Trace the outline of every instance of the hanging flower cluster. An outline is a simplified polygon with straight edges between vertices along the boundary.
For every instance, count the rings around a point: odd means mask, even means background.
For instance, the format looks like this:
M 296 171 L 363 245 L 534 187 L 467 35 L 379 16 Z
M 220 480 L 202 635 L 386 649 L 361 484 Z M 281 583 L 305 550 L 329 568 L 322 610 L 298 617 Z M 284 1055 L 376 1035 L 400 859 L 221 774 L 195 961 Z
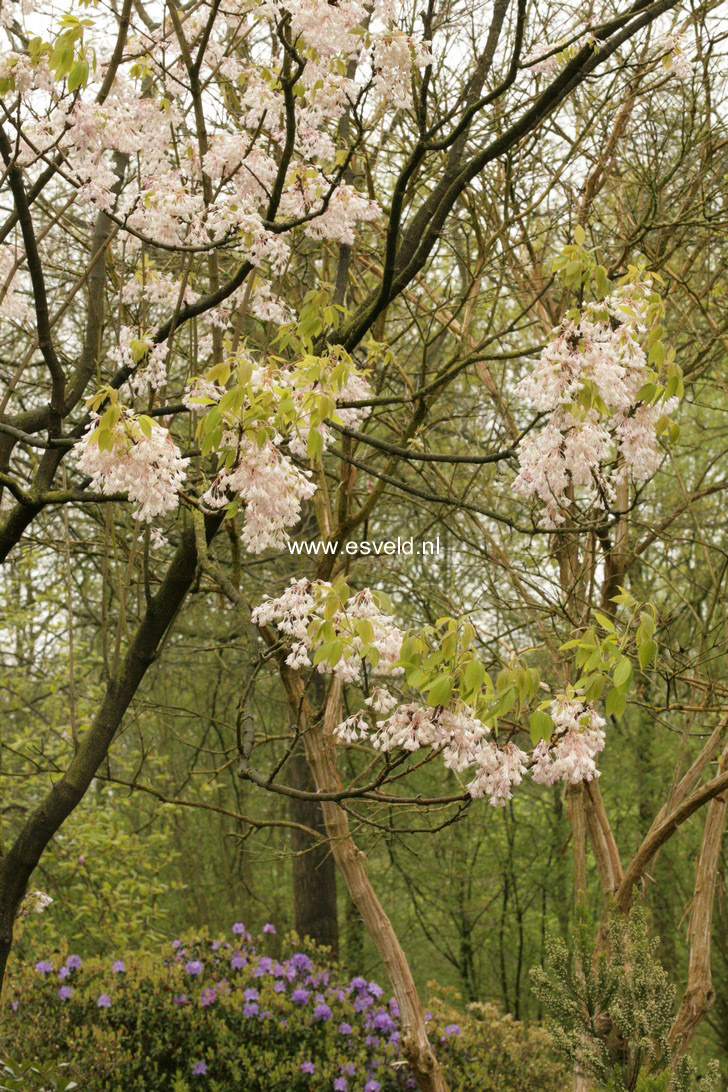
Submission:
M 230 361 L 215 366 L 191 382 L 185 396 L 186 406 L 202 414 L 198 430 L 203 455 L 214 451 L 219 457 L 219 469 L 200 501 L 210 510 L 226 507 L 230 515 L 240 506 L 243 511 L 242 542 L 251 553 L 284 546 L 290 529 L 300 520 L 302 503 L 314 495 L 316 488 L 310 469 L 300 469 L 293 460 L 317 460 L 326 449 L 331 436 L 328 420 L 357 425 L 368 415 L 368 408 L 337 409 L 337 400 L 362 400 L 372 392 L 346 352 L 334 345 L 321 356 L 303 352 L 300 360 L 287 366 L 276 358 L 260 363 L 242 347 Z M 300 322 L 283 331 L 283 336 L 293 336 Z M 316 300 L 302 309 L 302 321 L 306 322 L 306 312 Z
M 674 31 L 663 36 L 658 40 L 657 48 L 665 53 L 661 61 L 665 69 L 682 81 L 688 81 L 693 77 L 694 66 L 685 53 L 681 31 Z
M 78 445 L 77 464 L 79 469 L 90 476 L 92 488 L 108 495 L 124 492 L 137 507 L 132 516 L 137 520 L 148 523 L 176 509 L 185 475 L 185 463 L 169 432 L 148 417 L 138 417 L 115 401 L 101 418 L 96 416 Z
M 295 669 L 311 666 L 316 666 L 319 672 L 332 674 L 343 681 L 352 682 L 360 679 L 365 659 L 372 670 L 382 674 L 395 674 L 404 634 L 393 623 L 392 617 L 382 609 L 382 599 L 367 588 L 353 593 L 342 582 L 311 581 L 303 579 L 293 580 L 282 596 L 275 598 L 267 597 L 252 613 L 252 621 L 259 626 L 274 624 L 281 633 L 291 639 L 292 646 L 286 662 Z
M 400 749 L 411 752 L 427 747 L 440 752 L 446 767 L 458 772 L 474 769 L 474 777 L 466 787 L 470 795 L 477 798 L 487 796 L 493 806 L 503 805 L 512 798 L 512 789 L 520 784 L 529 769 L 535 783 L 552 785 L 559 781 L 572 784 L 599 777 L 594 758 L 604 747 L 603 720 L 592 705 L 575 698 L 560 697 L 551 704 L 551 712 L 554 728 L 552 737 L 539 742 L 530 756 L 511 741 L 502 746 L 489 737 L 490 729 L 467 707 L 452 709 L 441 707 L 433 708 L 413 703 L 400 706 L 391 716 L 372 727 L 365 711 L 355 714 L 337 726 L 336 735 L 344 742 L 367 739 L 374 748 L 386 752 Z
M 296 670 L 313 666 L 320 671 L 360 685 L 366 691 L 363 706 L 336 726 L 333 733 L 343 743 L 365 742 L 382 753 L 401 751 L 412 753 L 426 747 L 440 754 L 446 767 L 458 773 L 472 772 L 466 789 L 472 797 L 486 797 L 493 806 L 504 806 L 530 769 L 537 784 L 574 783 L 599 777 L 595 759 L 604 746 L 604 722 L 591 702 L 572 692 L 552 700 L 549 714 L 538 708 L 531 717 L 531 734 L 535 747 L 531 756 L 510 740 L 500 744 L 493 736 L 498 716 L 513 708 L 519 691 L 523 697 L 535 697 L 539 682 L 519 663 L 500 673 L 497 694 L 487 673 L 472 657 L 470 633 L 466 632 L 459 646 L 449 619 L 441 620 L 454 665 L 442 673 L 447 664 L 431 643 L 422 647 L 422 660 L 433 660 L 434 683 L 412 663 L 413 649 L 422 638 L 406 638 L 395 626 L 369 588 L 352 594 L 341 579 L 333 584 L 305 579 L 293 580 L 281 597 L 265 599 L 252 613 L 252 621 L 259 626 L 274 624 L 291 646 L 286 663 Z M 430 695 L 430 703 L 412 702 L 403 705 L 385 686 L 370 687 L 364 661 L 379 673 L 390 676 L 406 671 L 408 684 Z
M 302 502 L 314 495 L 317 486 L 310 480 L 310 471 L 300 470 L 269 440 L 261 446 L 253 439 L 243 436 L 236 445 L 236 461 L 230 469 L 223 468 L 217 475 L 213 484 L 202 497 L 203 504 L 212 509 L 226 507 L 234 496 L 245 506 L 241 541 L 250 553 L 258 553 L 268 548 L 280 548 L 288 539 L 287 529 L 299 522 Z M 228 442 L 235 445 L 235 437 L 229 436 Z
M 8 51 L 0 62 L 0 94 L 18 94 L 28 116 L 20 135 L 19 160 L 25 166 L 61 151 L 66 179 L 77 191 L 77 200 L 122 217 L 128 233 L 127 251 L 139 250 L 143 239 L 165 247 L 202 246 L 234 237 L 241 259 L 280 271 L 291 253 L 287 234 L 270 228 L 268 208 L 280 164 L 275 150 L 292 138 L 292 152 L 275 214 L 281 222 L 299 221 L 303 232 L 313 237 L 351 244 L 357 223 L 377 218 L 380 208 L 345 177 L 346 155 L 332 138 L 341 119 L 366 98 L 390 113 L 412 106 L 412 72 L 431 61 L 428 45 L 398 29 L 399 5 L 387 0 L 364 5 L 355 0 L 297 0 L 235 3 L 207 29 L 209 14 L 203 7 L 185 14 L 181 23 L 167 17 L 138 35 L 131 28 L 118 74 L 102 103 L 96 97 L 115 41 L 105 37 L 104 19 L 67 17 L 60 32 L 49 20 L 41 26 L 52 38 L 34 37 L 28 54 Z M 201 44 L 201 85 L 235 87 L 235 109 L 227 111 L 219 127 L 211 125 L 202 149 L 191 126 L 186 60 Z M 282 26 L 296 79 L 292 105 L 286 100 L 279 33 Z M 113 154 L 133 157 L 135 166 L 117 197 Z M 144 80 L 153 93 L 138 92 Z M 208 182 L 216 196 L 210 203 Z M 28 15 L 34 4 L 22 5 Z
M 595 779 L 600 776 L 595 760 L 597 754 L 603 750 L 605 739 L 604 730 L 605 720 L 597 713 L 594 707 L 576 699 L 560 698 L 551 704 L 551 716 L 555 726 L 551 744 L 544 740 L 540 741 L 533 752 L 532 778 L 539 784 L 552 785 L 558 781 L 574 784 Z
M 679 379 L 667 387 L 659 387 L 640 340 L 653 326 L 649 309 L 654 305 L 650 281 L 630 283 L 599 302 L 589 303 L 575 315 L 571 312 L 557 329 L 551 343 L 544 349 L 534 370 L 516 386 L 516 394 L 538 411 L 549 415 L 546 426 L 524 439 L 519 448 L 520 471 L 513 484 L 514 491 L 526 497 L 537 496 L 543 507 L 542 525 L 551 528 L 563 523 L 571 503 L 579 498 L 604 509 L 614 504 L 616 486 L 622 481 L 642 482 L 654 475 L 663 457 L 658 434 L 670 425 L 669 415 L 678 404 Z

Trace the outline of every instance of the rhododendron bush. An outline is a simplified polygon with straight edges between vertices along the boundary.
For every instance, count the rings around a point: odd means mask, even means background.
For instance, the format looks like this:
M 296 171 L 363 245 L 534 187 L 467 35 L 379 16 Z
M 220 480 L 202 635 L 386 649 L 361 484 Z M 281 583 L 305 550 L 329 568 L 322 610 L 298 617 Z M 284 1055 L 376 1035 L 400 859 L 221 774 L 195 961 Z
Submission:
M 360 975 L 349 976 L 327 960 L 327 953 L 301 944 L 295 934 L 283 939 L 284 952 L 271 956 L 271 936 L 255 937 L 239 921 L 221 938 L 193 935 L 177 938 L 157 950 L 124 953 L 124 959 L 85 959 L 75 953 L 38 961 L 10 984 L 4 1023 L 12 1058 L 33 1054 L 66 1070 L 64 1077 L 102 1089 L 203 1088 L 236 1084 L 255 1092 L 276 1088 L 387 1091 L 416 1087 L 401 1054 L 398 1005 L 379 983 Z M 515 1092 L 537 1086 L 545 1092 L 558 1092 L 565 1072 L 549 1055 L 550 1039 L 543 1029 L 526 1036 L 525 1029 L 489 1007 L 473 1006 L 464 1014 L 444 995 L 431 998 L 426 1020 L 455 1089 L 498 1090 L 503 1056 L 507 1057 Z
M 599 919 L 612 901 L 625 916 L 672 834 L 693 818 L 679 891 L 692 891 L 687 946 L 672 968 L 686 987 L 668 1041 L 679 1059 L 714 999 L 709 946 L 725 810 L 724 559 L 707 530 L 723 525 L 723 252 L 722 22 L 713 5 L 665 0 L 602 3 L 437 0 L 120 0 L 116 5 L 6 0 L 0 13 L 0 556 L 5 564 L 2 677 L 4 807 L 0 875 L 0 969 L 4 974 L 15 936 L 19 963 L 76 929 L 104 956 L 127 916 L 132 931 L 161 937 L 171 922 L 216 928 L 233 899 L 286 906 L 299 933 L 386 973 L 397 1005 L 378 1014 L 397 1041 L 361 1043 L 364 1087 L 449 1087 L 420 997 L 429 952 L 474 1002 L 495 994 L 514 1017 L 542 1018 L 525 985 L 526 961 L 542 962 L 549 921 L 567 938 L 576 909 Z M 309 1032 L 355 995 L 309 979 L 288 997 L 289 964 L 255 955 L 269 994 L 233 986 L 251 960 L 221 972 L 221 956 L 196 947 L 185 964 L 195 1011 L 235 1011 L 229 1035 L 253 1035 L 285 994 L 292 1012 L 316 995 Z M 316 1058 L 290 1053 L 277 1085 L 315 1088 Z M 164 1070 L 177 1084 L 216 1079 L 211 1052 Z M 99 839 L 72 816 L 92 799 L 110 818 Z M 115 985 L 79 1021 L 114 1023 Z M 68 964 L 55 993 L 73 1011 L 76 968 Z M 674 932 L 684 910 L 662 902 L 661 932 Z M 108 935 L 89 925 L 90 907 L 107 906 Z M 349 1074 L 327 1068 L 327 1087 L 348 1088 Z

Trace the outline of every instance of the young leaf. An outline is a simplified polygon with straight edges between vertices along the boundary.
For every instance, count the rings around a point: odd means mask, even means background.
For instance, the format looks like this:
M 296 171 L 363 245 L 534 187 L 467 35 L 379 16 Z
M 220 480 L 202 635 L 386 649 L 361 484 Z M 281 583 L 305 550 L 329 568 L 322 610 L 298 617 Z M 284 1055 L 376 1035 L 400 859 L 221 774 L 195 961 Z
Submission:
M 549 714 L 541 710 L 536 710 L 531 715 L 529 719 L 530 735 L 534 747 L 543 739 L 549 739 L 553 730 L 553 721 Z
M 656 655 L 657 648 L 654 640 L 650 638 L 640 645 L 638 652 L 638 657 L 641 669 L 645 670 Z
M 614 671 L 613 676 L 614 683 L 616 687 L 620 687 L 626 685 L 632 674 L 632 666 L 631 661 L 624 656 L 618 663 Z

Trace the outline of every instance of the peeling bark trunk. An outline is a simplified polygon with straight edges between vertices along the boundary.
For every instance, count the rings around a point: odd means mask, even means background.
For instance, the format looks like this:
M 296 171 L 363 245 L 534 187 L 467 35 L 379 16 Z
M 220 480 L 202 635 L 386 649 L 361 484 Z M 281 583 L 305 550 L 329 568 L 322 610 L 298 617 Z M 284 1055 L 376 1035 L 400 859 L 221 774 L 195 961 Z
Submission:
M 386 967 L 400 1011 L 402 1049 L 422 1092 L 448 1092 L 448 1088 L 427 1036 L 423 1011 L 406 957 L 393 928 L 368 879 L 365 856 L 356 846 L 350 832 L 347 814 L 336 802 L 322 800 L 321 805 L 333 857 L 347 885 L 350 895 L 379 954 Z M 339 719 L 341 698 L 341 683 L 333 679 L 322 719 L 312 719 L 303 736 L 306 755 L 319 792 L 337 792 L 341 787 L 337 767 L 332 729 Z M 289 686 L 294 687 L 298 681 L 289 679 Z
M 717 876 L 720 864 L 722 843 L 728 804 L 728 793 L 712 798 L 708 806 L 691 908 L 688 934 L 690 950 L 687 986 L 668 1038 L 676 1060 L 685 1052 L 701 1020 L 713 1005 L 715 1000 L 711 969 L 711 934 Z M 721 761 L 721 770 L 728 768 L 728 750 Z

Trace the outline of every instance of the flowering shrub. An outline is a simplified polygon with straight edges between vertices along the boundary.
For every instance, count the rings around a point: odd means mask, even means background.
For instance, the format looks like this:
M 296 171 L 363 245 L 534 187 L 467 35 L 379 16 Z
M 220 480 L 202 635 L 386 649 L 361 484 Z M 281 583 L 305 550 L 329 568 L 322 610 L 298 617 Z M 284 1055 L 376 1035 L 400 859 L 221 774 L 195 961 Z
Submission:
M 23 1057 L 22 1065 L 70 1062 L 68 1073 L 83 1087 L 105 1090 L 216 1090 L 239 1088 L 249 1091 L 328 1089 L 334 1092 L 385 1092 L 416 1087 L 401 1056 L 398 1006 L 377 983 L 360 976 L 345 982 L 317 951 L 297 948 L 295 936 L 285 939 L 280 959 L 266 954 L 241 923 L 236 923 L 229 939 L 189 938 L 176 941 L 164 951 L 104 960 L 52 955 L 13 973 L 6 995 L 3 1052 Z M 514 1074 L 508 1088 L 557 1090 L 559 1069 L 546 1055 L 547 1035 L 538 1030 L 526 1038 L 521 1027 L 488 1005 L 463 1017 L 451 1005 L 437 1001 L 429 1018 L 430 1032 L 453 1089 L 497 1089 L 497 1073 Z

